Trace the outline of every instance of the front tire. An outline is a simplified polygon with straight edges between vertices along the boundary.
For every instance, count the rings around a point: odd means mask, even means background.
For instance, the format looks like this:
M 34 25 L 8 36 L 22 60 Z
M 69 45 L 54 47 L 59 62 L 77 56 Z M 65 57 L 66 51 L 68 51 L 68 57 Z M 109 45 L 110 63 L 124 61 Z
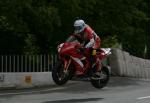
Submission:
M 63 67 L 63 62 L 62 61 L 58 61 L 55 65 L 52 70 L 52 77 L 54 82 L 58 85 L 62 85 L 66 83 L 70 78 L 70 76 L 69 69 L 67 73 L 64 73 L 63 70 L 64 70 Z
M 98 76 L 96 80 L 96 78 L 91 78 L 91 83 L 95 88 L 99 88 L 100 89 L 107 85 L 107 84 L 109 80 L 110 75 L 109 70 L 107 67 L 103 67 L 100 73 L 100 74 L 99 78 Z

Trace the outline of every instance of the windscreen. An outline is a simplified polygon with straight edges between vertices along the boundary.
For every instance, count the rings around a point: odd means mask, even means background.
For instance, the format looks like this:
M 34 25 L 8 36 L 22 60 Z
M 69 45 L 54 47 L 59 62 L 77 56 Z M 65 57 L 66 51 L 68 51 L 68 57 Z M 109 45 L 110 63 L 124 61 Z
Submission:
M 78 42 L 78 40 L 73 36 L 69 36 L 71 37 L 67 38 L 66 42 Z

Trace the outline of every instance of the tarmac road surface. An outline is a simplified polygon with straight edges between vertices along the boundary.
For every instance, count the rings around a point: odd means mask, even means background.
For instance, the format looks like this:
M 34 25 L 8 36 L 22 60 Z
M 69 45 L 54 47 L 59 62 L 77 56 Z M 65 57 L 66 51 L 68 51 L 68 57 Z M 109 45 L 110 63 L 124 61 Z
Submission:
M 70 81 L 66 84 L 62 86 L 58 86 L 53 83 L 53 84 L 47 87 L 41 87 L 29 89 L 7 90 L 0 90 L 0 103 L 150 103 L 150 81 L 144 81 L 136 79 L 133 79 L 125 77 L 111 77 L 111 78 L 107 86 L 102 89 L 97 89 L 92 86 L 89 81 L 78 81 L 76 80 Z

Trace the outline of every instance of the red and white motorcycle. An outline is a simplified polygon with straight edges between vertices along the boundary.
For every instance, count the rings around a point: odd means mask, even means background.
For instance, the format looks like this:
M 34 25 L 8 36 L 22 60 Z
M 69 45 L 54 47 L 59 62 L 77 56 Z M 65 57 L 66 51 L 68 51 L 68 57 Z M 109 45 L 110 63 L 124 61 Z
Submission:
M 111 54 L 111 49 L 109 48 L 105 49 L 93 50 L 93 52 L 99 59 L 99 61 L 94 64 L 96 65 L 91 64 L 90 61 L 90 56 L 87 56 L 92 54 L 85 53 L 87 54 L 86 58 L 85 58 L 85 54 L 79 53 L 80 48 L 82 48 L 82 47 L 79 42 L 75 41 L 71 41 L 73 42 L 68 42 L 62 43 L 59 45 L 58 46 L 58 54 L 59 58 L 58 60 L 52 69 L 52 77 L 54 82 L 58 85 L 62 85 L 64 84 L 74 76 L 78 76 L 77 71 L 82 71 L 85 76 L 89 78 L 90 78 L 91 83 L 94 87 L 98 88 L 102 88 L 107 85 L 107 84 L 109 80 L 110 74 L 110 70 L 109 66 L 103 65 L 103 63 L 101 61 L 107 57 L 107 56 Z M 75 56 L 79 56 L 79 58 L 84 58 L 82 61 L 84 65 L 85 69 L 84 70 L 80 68 L 79 69 L 77 65 L 76 67 L 76 63 L 73 58 Z M 96 66 L 100 66 L 101 70 L 99 71 L 99 75 L 93 76 L 94 74 L 94 72 L 90 72 L 96 68 Z

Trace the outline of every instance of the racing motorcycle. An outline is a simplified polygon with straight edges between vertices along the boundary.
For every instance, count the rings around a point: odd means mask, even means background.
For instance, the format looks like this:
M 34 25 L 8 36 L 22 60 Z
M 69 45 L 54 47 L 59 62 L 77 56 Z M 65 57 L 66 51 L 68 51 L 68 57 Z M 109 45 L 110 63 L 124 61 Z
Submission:
M 109 48 L 102 49 L 92 50 L 92 52 L 88 52 L 84 53 L 81 52 L 81 48 L 83 48 L 81 44 L 77 41 L 75 40 L 71 40 L 71 41 L 59 44 L 57 48 L 58 50 L 58 59 L 53 68 L 52 69 L 52 76 L 53 80 L 57 85 L 61 85 L 65 84 L 68 80 L 71 80 L 74 76 L 79 77 L 79 78 L 84 76 L 89 78 L 91 82 L 92 85 L 96 88 L 102 88 L 107 85 L 107 84 L 109 80 L 110 74 L 110 70 L 109 66 L 103 64 L 102 62 L 107 56 L 111 54 L 111 49 Z M 80 68 L 77 66 L 75 61 L 73 57 L 75 57 L 73 56 L 79 57 L 82 61 L 84 65 L 85 68 Z M 96 62 L 97 63 L 91 63 L 90 58 L 91 53 L 99 58 L 98 59 Z M 96 72 L 96 75 L 94 70 L 94 73 L 93 71 L 94 69 L 95 71 L 98 65 L 100 69 L 100 71 Z M 78 71 L 82 71 L 82 75 L 81 77 L 78 73 Z M 86 51 L 88 51 L 87 49 Z

